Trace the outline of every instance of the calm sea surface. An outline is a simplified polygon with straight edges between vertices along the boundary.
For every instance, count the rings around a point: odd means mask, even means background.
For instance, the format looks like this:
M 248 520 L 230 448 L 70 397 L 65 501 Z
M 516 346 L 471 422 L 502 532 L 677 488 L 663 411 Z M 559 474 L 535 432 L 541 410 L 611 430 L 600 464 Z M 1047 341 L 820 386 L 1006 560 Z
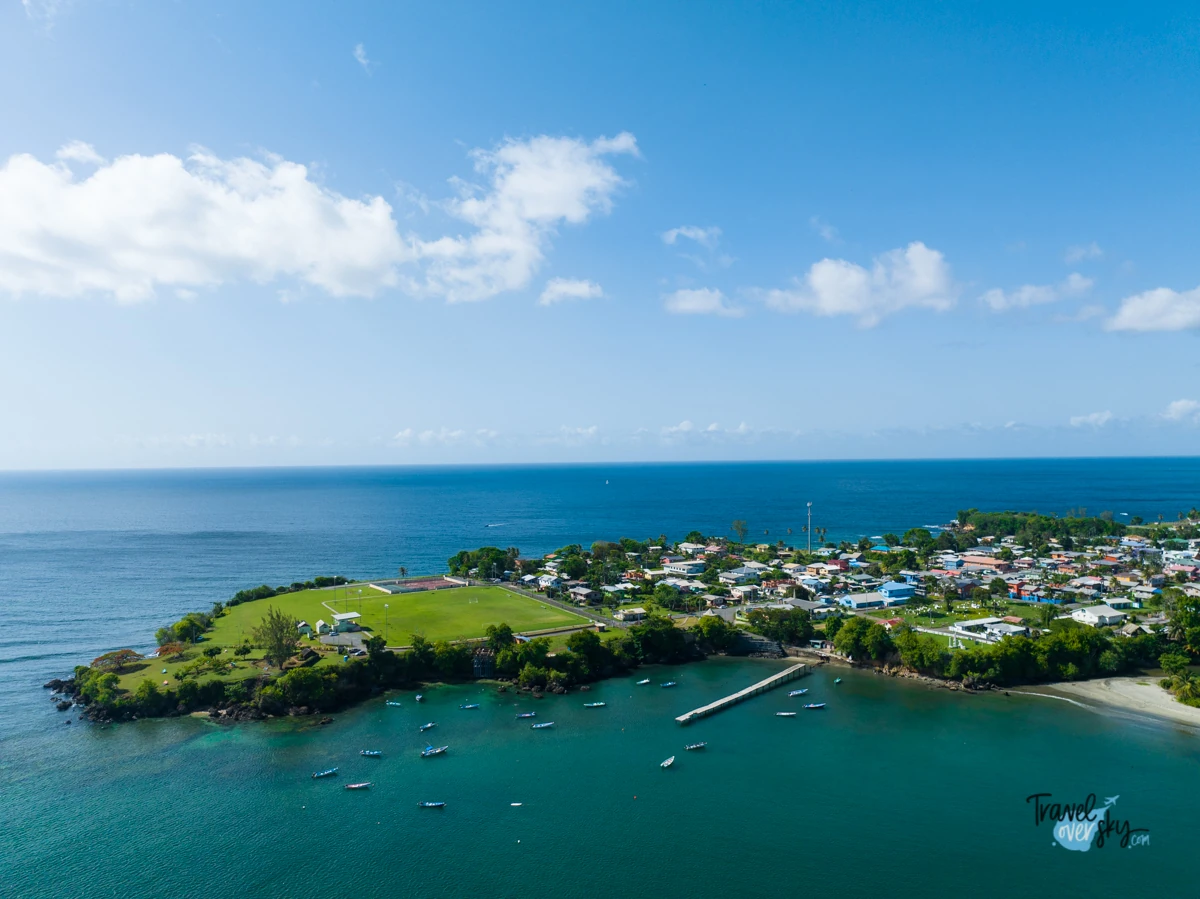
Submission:
M 536 552 L 604 537 L 724 533 L 736 517 L 767 538 L 800 541 L 807 500 L 830 538 L 852 538 L 943 522 L 964 506 L 1172 517 L 1200 502 L 1200 459 L 1160 459 L 104 473 L 0 475 L 0 896 L 522 896 L 538 893 L 577 896 L 861 895 L 920 896 L 947 888 L 982 897 L 1037 893 L 1057 897 L 1165 889 L 1194 893 L 1190 850 L 1200 829 L 1200 738 L 1179 729 L 1106 717 L 1060 702 L 1013 697 L 963 697 L 851 671 L 836 689 L 822 671 L 805 684 L 831 708 L 785 720 L 771 714 L 796 704 L 780 691 L 683 730 L 672 717 L 764 676 L 773 663 L 721 659 L 649 675 L 681 681 L 674 691 L 611 680 L 592 690 L 608 707 L 585 711 L 581 694 L 545 699 L 535 708 L 554 728 L 535 732 L 515 721 L 515 697 L 484 693 L 477 713 L 456 708 L 476 688 L 439 688 L 423 707 L 371 704 L 340 714 L 326 729 L 287 722 L 220 728 L 200 720 L 142 722 L 106 728 L 64 724 L 39 685 L 110 648 L 145 645 L 155 627 L 252 584 L 289 582 L 323 573 L 368 576 L 442 570 L 450 553 L 486 543 Z M 1112 816 L 1151 830 L 1151 846 L 1071 852 L 1055 845 L 1048 825 L 1036 826 L 1024 797 L 1039 791 L 1066 801 L 1120 795 Z M 447 756 L 421 761 L 417 724 L 434 719 Z M 307 774 L 336 763 L 341 781 L 312 782 Z M 346 793 L 339 782 L 375 780 L 370 793 Z M 418 812 L 417 800 L 446 800 L 446 810 Z M 709 740 L 705 753 L 682 753 L 684 741 Z M 382 748 L 383 760 L 362 759 L 361 748 Z M 657 767 L 671 753 L 680 759 L 669 772 Z

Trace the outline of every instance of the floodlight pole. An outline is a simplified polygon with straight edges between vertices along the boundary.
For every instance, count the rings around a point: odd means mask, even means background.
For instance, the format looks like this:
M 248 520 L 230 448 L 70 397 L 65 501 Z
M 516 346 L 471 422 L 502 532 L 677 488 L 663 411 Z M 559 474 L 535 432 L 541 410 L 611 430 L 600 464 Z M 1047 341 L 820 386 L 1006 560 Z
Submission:
M 811 521 L 811 515 L 812 503 L 811 501 L 807 503 L 807 514 L 808 518 L 807 531 L 807 551 L 810 556 L 811 554 L 811 536 L 812 532 Z
M 387 641 L 388 627 L 387 620 L 388 622 L 388 612 L 389 604 L 385 603 L 385 640 L 385 646 Z

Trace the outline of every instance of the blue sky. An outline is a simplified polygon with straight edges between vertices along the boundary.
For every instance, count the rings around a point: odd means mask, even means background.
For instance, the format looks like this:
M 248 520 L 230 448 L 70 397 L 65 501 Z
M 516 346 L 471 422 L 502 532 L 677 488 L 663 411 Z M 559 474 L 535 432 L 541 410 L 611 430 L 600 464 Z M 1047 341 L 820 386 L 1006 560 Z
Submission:
M 555 4 L 383 4 L 0 0 L 0 440 L 0 468 L 709 459 L 1194 454 L 1200 446 L 1200 221 L 1200 12 L 1186 4 Z

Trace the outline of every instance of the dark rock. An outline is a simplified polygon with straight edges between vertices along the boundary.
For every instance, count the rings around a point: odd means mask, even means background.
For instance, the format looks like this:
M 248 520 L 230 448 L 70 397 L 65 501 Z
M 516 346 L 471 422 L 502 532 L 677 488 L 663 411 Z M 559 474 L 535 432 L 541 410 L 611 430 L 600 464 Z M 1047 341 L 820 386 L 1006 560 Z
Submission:
M 582 692 L 587 692 L 591 690 L 590 686 L 586 685 L 584 685 L 578 688 Z
M 70 724 L 72 723 L 71 719 L 67 718 L 68 719 L 65 719 L 64 723 L 69 725 Z
M 57 710 L 62 711 L 66 711 L 72 707 L 72 703 L 64 700 L 65 701 L 59 701 L 56 705 Z
M 332 723 L 334 719 L 330 717 L 326 716 L 321 718 L 318 722 L 319 725 L 326 725 Z

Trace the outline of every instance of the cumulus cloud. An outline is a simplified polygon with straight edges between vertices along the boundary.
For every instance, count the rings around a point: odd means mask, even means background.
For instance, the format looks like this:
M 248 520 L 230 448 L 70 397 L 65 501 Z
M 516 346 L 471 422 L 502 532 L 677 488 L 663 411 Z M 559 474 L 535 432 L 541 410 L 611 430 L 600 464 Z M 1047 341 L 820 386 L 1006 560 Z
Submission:
M 1103 257 L 1103 250 L 1094 241 L 1087 244 L 1079 245 L 1075 245 L 1068 247 L 1064 254 L 1064 261 L 1068 264 L 1075 264 L 1082 261 L 1093 260 L 1098 259 Z
M 458 182 L 459 196 L 445 205 L 450 214 L 477 229 L 472 234 L 418 243 L 418 252 L 428 264 L 425 289 L 452 302 L 483 300 L 503 291 L 526 287 L 542 263 L 550 239 L 561 224 L 581 225 L 594 215 L 610 212 L 615 194 L 626 183 L 606 159 L 614 154 L 639 155 L 635 137 L 627 132 L 589 142 L 571 138 L 540 136 L 524 141 L 509 140 L 492 150 L 474 150 L 475 171 L 486 178 L 485 186 Z
M 201 149 L 184 159 L 169 154 L 122 156 L 106 164 L 90 146 L 77 142 L 64 146 L 58 163 L 46 164 L 27 154 L 12 156 L 0 169 L 0 291 L 66 297 L 95 293 L 111 295 L 123 303 L 153 298 L 158 287 L 184 288 L 214 286 L 236 278 L 264 282 L 287 276 L 337 295 L 369 295 L 396 282 L 395 265 L 413 255 L 397 233 L 390 206 L 381 198 L 351 199 L 313 182 L 305 166 L 272 157 L 263 162 L 244 158 L 225 161 Z M 78 177 L 67 162 L 86 162 L 97 167 L 86 177 Z
M 843 259 L 826 258 L 813 265 L 803 279 L 795 279 L 793 288 L 769 290 L 766 295 L 766 303 L 770 308 L 783 312 L 805 312 L 821 316 L 847 315 L 855 318 L 862 327 L 872 327 L 886 316 L 908 308 L 927 308 L 943 312 L 954 305 L 958 293 L 943 254 L 919 242 L 914 242 L 902 249 L 894 249 L 876 258 L 869 269 Z
M 1115 315 L 1107 321 L 1105 326 L 1108 330 L 1121 331 L 1177 331 L 1200 328 L 1200 286 L 1192 290 L 1180 292 L 1167 288 L 1158 288 L 1128 297 L 1123 299 Z
M 702 315 L 714 315 L 724 317 L 741 317 L 744 313 L 744 309 L 728 305 L 725 296 L 720 290 L 708 288 L 699 289 L 680 289 L 664 297 L 664 306 L 667 311 L 673 314 Z
M 588 280 L 577 280 L 561 278 L 554 278 L 548 282 L 539 299 L 539 305 L 548 306 L 565 300 L 580 299 L 592 299 L 602 297 L 604 292 L 599 284 Z
M 1081 295 L 1087 293 L 1093 285 L 1094 281 L 1078 273 L 1072 273 L 1062 283 L 1055 285 L 1024 285 L 1010 292 L 994 289 L 988 291 L 979 299 L 996 312 L 1000 312 L 1055 302 L 1062 298 Z
M 92 145 L 78 140 L 67 143 L 56 152 L 56 158 L 64 162 L 76 162 L 88 165 L 102 165 L 107 161 L 98 154 Z
M 406 428 L 396 433 L 391 440 L 392 445 L 403 447 L 416 446 L 428 447 L 433 446 L 451 446 L 472 443 L 476 445 L 485 445 L 499 436 L 499 432 L 491 429 L 481 428 L 472 432 L 459 428 L 452 429 L 444 426 L 438 429 L 429 429 L 418 431 L 412 428 Z
M 1080 427 L 1089 426 L 1097 428 L 1102 427 L 1111 421 L 1113 417 L 1111 411 L 1094 412 L 1089 414 L 1070 417 L 1069 423 L 1073 427 Z
M 355 46 L 352 52 L 355 59 L 369 75 L 373 63 L 369 58 L 365 50 L 364 44 L 358 42 Z
M 663 243 L 674 246 L 681 237 L 695 242 L 706 248 L 713 249 L 717 244 L 722 232 L 720 228 L 715 226 L 705 227 L 690 225 L 685 225 L 665 231 L 662 235 Z
M 1162 418 L 1172 421 L 1200 423 L 1200 401 L 1192 399 L 1179 399 L 1169 403 L 1166 409 L 1162 414 Z

